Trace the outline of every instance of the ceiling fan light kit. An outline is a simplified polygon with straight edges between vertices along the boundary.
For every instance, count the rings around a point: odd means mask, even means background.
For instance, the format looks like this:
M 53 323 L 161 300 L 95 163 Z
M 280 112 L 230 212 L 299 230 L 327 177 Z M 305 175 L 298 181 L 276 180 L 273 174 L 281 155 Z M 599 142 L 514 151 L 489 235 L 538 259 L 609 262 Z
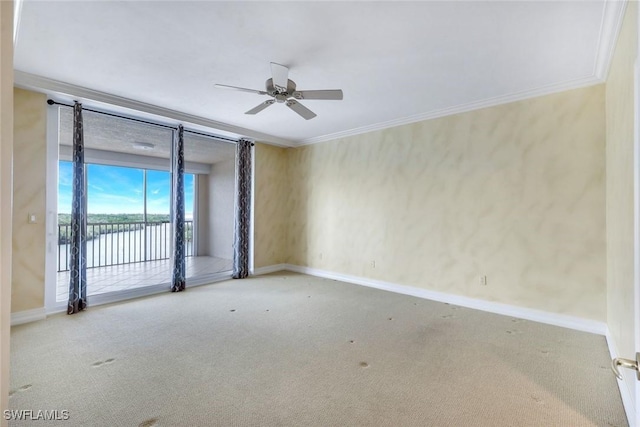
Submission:
M 262 103 L 244 113 L 246 114 L 255 115 L 275 103 L 283 103 L 303 118 L 307 120 L 314 118 L 316 114 L 297 101 L 302 99 L 315 100 L 343 100 L 343 93 L 341 89 L 331 90 L 323 90 L 297 91 L 295 82 L 288 79 L 289 69 L 285 66 L 271 62 L 272 77 L 265 82 L 266 91 L 257 90 L 226 85 L 216 84 L 215 87 L 223 89 L 229 89 L 262 95 L 267 95 L 273 98 Z

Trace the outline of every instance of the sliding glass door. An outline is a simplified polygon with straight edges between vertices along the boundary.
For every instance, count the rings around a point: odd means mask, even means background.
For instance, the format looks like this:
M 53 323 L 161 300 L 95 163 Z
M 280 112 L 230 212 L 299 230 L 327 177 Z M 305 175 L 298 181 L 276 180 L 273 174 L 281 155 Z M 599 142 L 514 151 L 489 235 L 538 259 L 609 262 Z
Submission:
M 126 292 L 130 294 L 147 287 L 165 287 L 171 282 L 172 226 L 170 221 L 171 183 L 170 160 L 173 129 L 92 112 L 84 112 L 86 179 L 88 213 L 87 222 L 87 287 L 90 302 L 117 293 Z M 232 255 L 234 166 L 235 148 L 233 144 L 218 141 L 208 136 L 185 133 L 184 224 L 187 286 L 206 283 L 221 275 L 230 275 Z M 59 132 L 57 255 L 57 274 L 56 301 L 64 302 L 68 293 L 69 217 L 71 205 L 71 136 L 73 119 L 70 108 L 60 107 Z
M 193 227 L 187 226 L 187 244 L 192 243 L 195 257 L 187 257 L 187 284 L 204 283 L 219 275 L 232 269 L 233 247 L 233 231 L 235 168 L 235 145 L 218 141 L 208 136 L 185 133 L 185 159 L 187 159 L 187 170 L 197 170 L 199 173 L 185 177 L 185 195 L 187 206 L 191 205 L 193 210 L 185 209 L 186 221 L 193 219 Z

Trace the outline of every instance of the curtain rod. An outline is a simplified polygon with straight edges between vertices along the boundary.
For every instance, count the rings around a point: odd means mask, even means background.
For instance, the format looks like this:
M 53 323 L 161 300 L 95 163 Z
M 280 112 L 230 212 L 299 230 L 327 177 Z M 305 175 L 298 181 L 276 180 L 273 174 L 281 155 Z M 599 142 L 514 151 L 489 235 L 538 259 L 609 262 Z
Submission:
M 95 113 L 109 116 L 133 121 L 150 125 L 170 129 L 175 130 L 178 128 L 172 126 L 163 124 L 130 117 L 120 115 L 103 111 L 96 110 L 88 108 L 82 107 L 83 110 Z M 225 142 L 236 143 L 237 140 L 209 134 L 192 130 L 184 129 L 184 132 L 220 140 Z M 75 106 L 64 103 L 56 101 L 52 99 L 48 99 L 47 102 L 48 105 L 58 105 L 72 108 Z

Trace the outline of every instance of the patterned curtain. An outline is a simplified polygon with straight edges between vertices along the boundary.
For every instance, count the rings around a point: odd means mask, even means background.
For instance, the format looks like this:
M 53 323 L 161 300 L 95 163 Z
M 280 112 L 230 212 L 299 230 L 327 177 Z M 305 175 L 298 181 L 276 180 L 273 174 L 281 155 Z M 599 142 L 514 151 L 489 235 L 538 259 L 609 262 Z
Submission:
M 251 149 L 252 145 L 251 141 L 241 139 L 236 146 L 236 181 L 235 208 L 234 249 L 233 269 L 233 273 L 232 277 L 235 279 L 248 277 L 249 271 L 249 250 L 250 228 L 251 200 Z
M 173 205 L 171 221 L 174 225 L 173 248 L 174 252 L 172 273 L 173 271 L 171 292 L 179 292 L 185 290 L 186 279 L 185 270 L 185 221 L 184 198 L 184 130 L 182 124 L 174 134 L 172 162 Z
M 85 183 L 84 147 L 82 105 L 75 101 L 74 110 L 73 151 L 73 180 L 70 243 L 70 272 L 69 295 L 67 314 L 74 314 L 86 308 L 87 304 L 86 254 L 86 219 L 87 210 L 86 206 Z

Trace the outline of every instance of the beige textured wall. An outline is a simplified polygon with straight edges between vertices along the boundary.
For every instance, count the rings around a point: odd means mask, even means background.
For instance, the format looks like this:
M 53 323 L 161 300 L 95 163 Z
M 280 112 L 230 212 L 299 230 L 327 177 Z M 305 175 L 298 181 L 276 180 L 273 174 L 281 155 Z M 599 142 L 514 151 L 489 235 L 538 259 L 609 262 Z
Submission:
M 606 320 L 605 255 L 605 155 L 604 84 L 585 88 L 327 142 L 291 150 L 288 160 L 291 189 L 288 263 L 336 272 L 602 321 Z M 488 275 L 488 286 L 479 285 L 480 275 Z
M 629 2 L 621 31 L 617 43 L 606 86 L 606 162 L 607 176 L 606 185 L 607 275 L 607 322 L 612 336 L 620 354 L 624 357 L 635 354 L 633 325 L 634 325 L 634 156 L 634 113 L 634 91 L 639 89 L 634 87 L 634 64 L 637 54 L 638 27 L 637 22 L 637 2 Z M 633 375 L 626 373 L 624 384 L 631 385 L 635 382 Z
M 20 89 L 14 89 L 14 141 L 13 210 L 13 227 L 12 288 L 12 312 L 44 307 L 44 284 L 46 233 L 45 224 L 46 142 L 46 95 Z M 28 213 L 36 214 L 36 223 L 28 223 Z
M 289 186 L 287 176 L 287 149 L 257 143 L 254 148 L 255 173 L 254 204 L 254 268 L 264 267 L 286 262 L 287 244 L 287 233 L 288 211 L 286 203 Z
M 8 409 L 10 341 L 11 280 L 11 238 L 12 232 L 11 228 L 12 172 L 13 132 L 13 43 L 12 39 L 13 23 L 13 1 L 1 1 L 0 6 L 0 170 L 0 316 L 0 410 Z M 4 427 L 8 425 L 8 421 L 0 416 L 0 426 Z

